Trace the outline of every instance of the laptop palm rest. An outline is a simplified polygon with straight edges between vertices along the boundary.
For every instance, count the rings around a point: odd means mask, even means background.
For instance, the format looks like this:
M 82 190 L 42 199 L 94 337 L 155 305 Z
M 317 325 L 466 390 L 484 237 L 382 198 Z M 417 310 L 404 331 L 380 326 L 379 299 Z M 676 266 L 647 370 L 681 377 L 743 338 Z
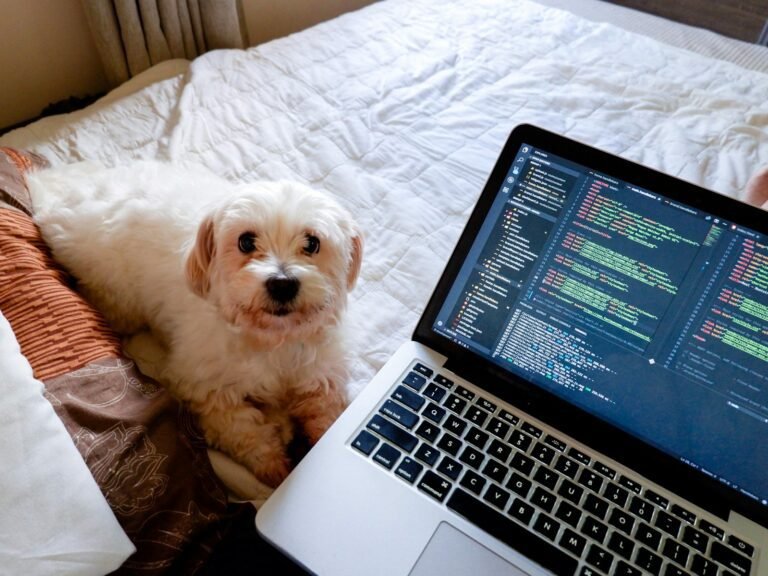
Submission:
M 411 571 L 409 576 L 464 576 L 480 574 L 492 574 L 500 576 L 528 576 L 528 574 L 446 522 L 441 522 Z

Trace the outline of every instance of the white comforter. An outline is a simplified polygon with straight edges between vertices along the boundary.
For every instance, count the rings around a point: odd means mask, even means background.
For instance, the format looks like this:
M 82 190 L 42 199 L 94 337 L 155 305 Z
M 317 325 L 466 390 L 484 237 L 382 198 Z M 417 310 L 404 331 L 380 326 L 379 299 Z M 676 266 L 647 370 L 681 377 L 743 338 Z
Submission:
M 176 62 L 164 65 L 166 79 L 131 94 L 131 85 L 86 111 L 45 121 L 2 138 L 0 144 L 30 147 L 58 164 L 86 158 L 115 163 L 142 156 L 202 164 L 232 179 L 297 179 L 333 193 L 354 212 L 366 234 L 366 251 L 361 279 L 351 298 L 348 318 L 356 334 L 351 392 L 357 392 L 401 341 L 408 338 L 510 129 L 522 121 L 537 124 L 736 197 L 752 172 L 768 161 L 768 76 L 690 53 L 607 25 L 598 24 L 524 0 L 388 0 L 293 36 L 248 50 L 211 52 L 188 65 Z

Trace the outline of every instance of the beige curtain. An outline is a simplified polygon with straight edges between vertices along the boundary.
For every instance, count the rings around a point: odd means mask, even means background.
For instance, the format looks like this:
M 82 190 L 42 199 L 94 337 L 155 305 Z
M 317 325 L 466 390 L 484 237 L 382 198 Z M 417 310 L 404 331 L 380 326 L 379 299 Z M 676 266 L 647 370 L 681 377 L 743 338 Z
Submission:
M 240 0 L 81 0 L 109 82 L 114 86 L 161 61 L 174 58 L 192 59 L 208 50 L 223 48 L 243 48 L 248 45 Z

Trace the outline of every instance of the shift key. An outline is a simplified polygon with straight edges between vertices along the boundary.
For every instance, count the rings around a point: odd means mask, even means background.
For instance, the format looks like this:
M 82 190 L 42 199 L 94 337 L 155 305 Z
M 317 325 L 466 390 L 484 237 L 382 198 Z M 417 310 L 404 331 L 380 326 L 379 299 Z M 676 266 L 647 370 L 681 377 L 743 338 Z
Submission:
M 371 419 L 367 425 L 368 429 L 372 430 L 407 452 L 411 452 L 418 443 L 418 439 L 414 436 L 378 414 L 376 414 Z

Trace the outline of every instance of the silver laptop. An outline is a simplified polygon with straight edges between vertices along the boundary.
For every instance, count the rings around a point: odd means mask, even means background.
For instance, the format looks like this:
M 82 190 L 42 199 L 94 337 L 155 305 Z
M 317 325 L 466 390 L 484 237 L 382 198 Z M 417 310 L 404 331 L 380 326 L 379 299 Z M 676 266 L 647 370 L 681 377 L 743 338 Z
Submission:
M 512 132 L 415 331 L 256 515 L 259 533 L 310 572 L 325 575 L 637 575 L 768 575 L 768 219 L 762 211 L 526 124 Z

